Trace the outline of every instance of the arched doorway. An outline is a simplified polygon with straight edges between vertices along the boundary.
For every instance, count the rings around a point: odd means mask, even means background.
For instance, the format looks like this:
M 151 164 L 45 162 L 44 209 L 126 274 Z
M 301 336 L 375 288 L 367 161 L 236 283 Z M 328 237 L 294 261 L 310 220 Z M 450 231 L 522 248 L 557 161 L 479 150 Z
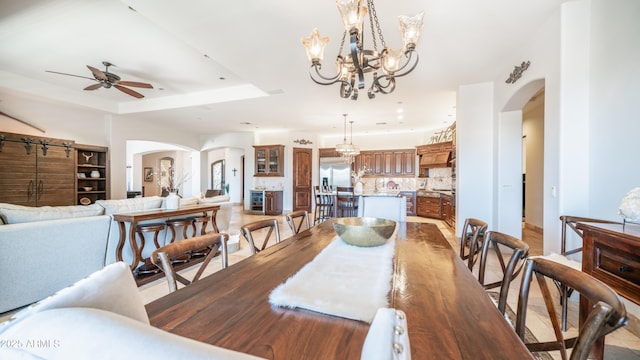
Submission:
M 498 115 L 498 212 L 497 216 L 500 231 L 513 234 L 522 234 L 523 224 L 531 223 L 534 228 L 542 231 L 544 205 L 542 198 L 544 171 L 544 78 L 527 83 L 515 92 Z M 542 112 L 538 107 L 542 101 Z

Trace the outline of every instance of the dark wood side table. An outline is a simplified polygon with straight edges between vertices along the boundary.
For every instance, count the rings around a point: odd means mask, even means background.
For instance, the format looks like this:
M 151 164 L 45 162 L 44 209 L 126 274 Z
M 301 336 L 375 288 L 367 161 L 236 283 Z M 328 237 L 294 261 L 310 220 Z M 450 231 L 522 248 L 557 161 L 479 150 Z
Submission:
M 127 239 L 135 239 L 135 233 L 137 224 L 141 221 L 172 217 L 177 216 L 192 215 L 200 213 L 206 214 L 210 211 L 212 212 L 211 217 L 213 227 L 215 232 L 219 232 L 215 219 L 218 210 L 220 209 L 220 205 L 204 204 L 183 207 L 174 210 L 170 210 L 161 208 L 148 210 L 144 210 L 127 213 L 114 214 L 113 217 L 118 223 L 120 238 L 116 250 L 116 261 L 122 261 L 122 251 Z M 129 241 L 132 250 L 133 258 L 131 266 L 132 271 L 142 260 L 142 249 L 139 249 L 136 241 Z M 129 233 L 127 234 L 125 223 L 130 223 Z
M 604 282 L 622 296 L 636 304 L 640 304 L 640 225 L 634 224 L 624 224 L 580 223 L 576 227 L 583 231 L 583 250 L 582 271 Z M 584 298 L 580 296 L 580 307 L 579 318 L 581 327 L 585 320 L 592 305 Z M 602 359 L 604 350 L 604 337 L 597 342 L 591 354 L 598 359 Z

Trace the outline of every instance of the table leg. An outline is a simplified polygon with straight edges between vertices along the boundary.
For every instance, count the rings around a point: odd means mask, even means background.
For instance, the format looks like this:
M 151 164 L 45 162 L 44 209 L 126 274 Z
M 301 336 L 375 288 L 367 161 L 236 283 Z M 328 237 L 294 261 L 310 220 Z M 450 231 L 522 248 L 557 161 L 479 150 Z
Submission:
M 220 232 L 216 222 L 217 209 L 213 209 L 215 210 L 212 210 L 211 221 L 212 219 L 212 225 L 215 233 L 219 233 Z M 205 215 L 206 217 L 206 213 L 205 211 Z
M 135 222 L 131 222 L 129 232 L 129 241 L 133 256 L 132 264 L 131 265 L 131 269 L 134 270 L 142 259 L 142 254 L 141 256 L 142 249 L 137 246 L 136 236 L 136 232 L 137 222 L 133 221 Z

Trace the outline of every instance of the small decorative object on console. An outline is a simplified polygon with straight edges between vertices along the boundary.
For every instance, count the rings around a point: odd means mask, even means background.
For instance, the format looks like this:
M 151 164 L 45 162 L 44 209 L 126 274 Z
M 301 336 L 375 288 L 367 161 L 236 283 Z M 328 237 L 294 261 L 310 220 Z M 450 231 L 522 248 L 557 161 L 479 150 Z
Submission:
M 619 212 L 623 217 L 625 222 L 631 222 L 640 223 L 640 187 L 636 187 L 628 192 L 622 200 L 619 208 Z

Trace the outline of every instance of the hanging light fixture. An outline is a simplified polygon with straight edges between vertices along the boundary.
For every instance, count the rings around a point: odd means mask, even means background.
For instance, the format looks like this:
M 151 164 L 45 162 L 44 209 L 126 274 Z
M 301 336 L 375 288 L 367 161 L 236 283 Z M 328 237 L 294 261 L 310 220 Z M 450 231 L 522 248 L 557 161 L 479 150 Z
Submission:
M 342 144 L 337 144 L 335 149 L 340 155 L 343 161 L 350 164 L 354 162 L 354 157 L 360 154 L 360 149 L 353 145 L 352 141 L 353 137 L 352 133 L 353 125 L 353 121 L 350 121 L 351 131 L 351 138 L 350 143 L 347 143 L 346 130 L 346 125 L 347 121 L 346 119 L 348 114 L 343 114 L 344 120 L 344 138 Z
M 316 28 L 310 36 L 302 39 L 302 43 L 306 50 L 307 55 L 311 63 L 310 74 L 312 80 L 321 85 L 328 85 L 340 83 L 340 97 L 357 100 L 358 94 L 358 89 L 364 89 L 365 85 L 364 79 L 365 73 L 373 73 L 372 82 L 368 90 L 368 98 L 374 98 L 376 93 L 389 94 L 395 90 L 396 78 L 408 74 L 416 67 L 418 60 L 418 54 L 415 50 L 422 28 L 424 11 L 413 17 L 399 16 L 400 28 L 403 44 L 403 49 L 393 49 L 387 46 L 381 31 L 373 0 L 366 0 L 367 6 L 363 6 L 363 0 L 336 0 L 336 4 L 341 14 L 345 29 L 339 51 L 336 60 L 337 74 L 327 77 L 320 73 L 325 47 L 329 41 L 329 37 L 322 37 Z M 373 50 L 364 48 L 364 37 L 363 24 L 367 13 L 369 17 Z M 345 56 L 342 55 L 347 33 L 349 37 L 349 47 Z M 378 51 L 377 39 L 381 42 L 382 50 Z

